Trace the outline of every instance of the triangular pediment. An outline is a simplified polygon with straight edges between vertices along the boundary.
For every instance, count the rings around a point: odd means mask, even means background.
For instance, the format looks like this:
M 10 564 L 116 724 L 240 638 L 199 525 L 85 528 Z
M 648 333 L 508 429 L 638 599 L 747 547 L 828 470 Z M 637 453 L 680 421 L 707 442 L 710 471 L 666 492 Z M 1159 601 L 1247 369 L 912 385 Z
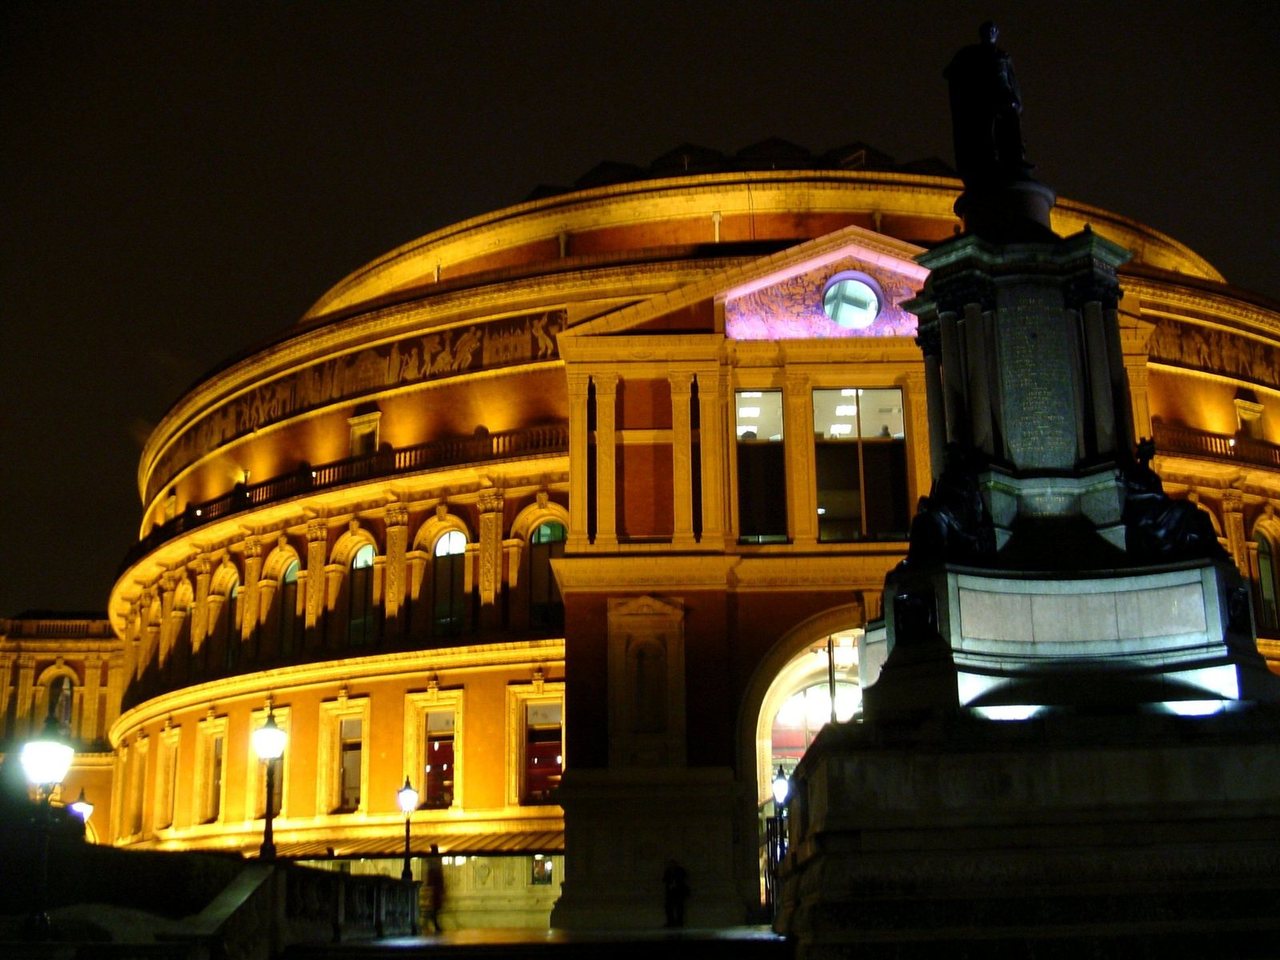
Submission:
M 560 334 L 569 337 L 668 332 L 716 332 L 737 340 L 828 339 L 915 336 L 917 319 L 900 305 L 915 296 L 922 287 L 928 271 L 914 261 L 924 249 L 853 225 L 816 239 L 726 270 L 700 281 L 586 321 Z M 847 318 L 833 319 L 824 308 L 824 299 L 832 285 L 841 279 L 852 281 L 851 288 L 875 307 L 855 325 Z

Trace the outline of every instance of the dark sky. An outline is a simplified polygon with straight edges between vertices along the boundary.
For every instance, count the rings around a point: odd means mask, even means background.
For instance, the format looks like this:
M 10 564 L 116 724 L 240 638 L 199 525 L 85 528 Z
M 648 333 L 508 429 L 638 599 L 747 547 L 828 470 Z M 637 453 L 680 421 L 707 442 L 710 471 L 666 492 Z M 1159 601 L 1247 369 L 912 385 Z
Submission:
M 9 1 L 0 13 L 0 213 L 0 301 L 5 333 L 0 374 L 0 615 L 27 609 L 103 610 L 118 562 L 136 535 L 140 509 L 135 477 L 141 439 L 187 385 L 220 361 L 291 324 L 331 285 L 374 256 L 450 222 L 523 200 L 537 183 L 568 184 L 604 158 L 643 164 L 685 141 L 731 152 L 775 134 L 817 151 L 861 139 L 902 160 L 951 155 L 942 67 L 987 16 L 997 20 L 1023 87 L 1028 153 L 1059 194 L 1114 210 L 1164 230 L 1203 254 L 1236 284 L 1280 300 L 1280 28 L 1268 3 L 1015 2 L 608 2 L 54 3 Z

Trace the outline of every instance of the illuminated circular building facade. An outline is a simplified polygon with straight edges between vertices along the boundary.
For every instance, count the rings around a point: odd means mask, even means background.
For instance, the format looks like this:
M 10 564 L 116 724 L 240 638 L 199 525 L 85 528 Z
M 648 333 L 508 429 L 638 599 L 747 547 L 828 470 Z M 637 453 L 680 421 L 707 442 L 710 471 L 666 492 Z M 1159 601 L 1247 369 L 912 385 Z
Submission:
M 819 157 L 774 140 L 731 157 L 683 147 L 646 170 L 600 166 L 577 186 L 427 234 L 338 282 L 291 330 L 216 370 L 178 402 L 151 436 L 141 459 L 142 534 L 112 592 L 109 614 L 123 647 L 123 701 L 109 736 L 115 755 L 109 835 L 120 846 L 257 850 L 268 798 L 249 735 L 271 712 L 289 736 L 274 805 L 279 856 L 344 862 L 396 857 L 405 825 L 395 795 L 407 776 L 421 797 L 410 823 L 416 856 L 436 845 L 449 864 L 446 922 L 659 925 L 663 863 L 676 858 L 691 874 L 690 924 L 741 923 L 760 902 L 760 825 L 776 769 L 792 765 L 828 712 L 857 713 L 856 636 L 879 612 L 884 576 L 903 556 L 910 517 L 933 477 L 926 374 L 908 301 L 926 276 L 913 257 L 957 231 L 958 180 L 928 164 L 901 166 L 861 145 Z M 1138 433 L 1157 438 L 1159 471 L 1171 493 L 1198 501 L 1254 590 L 1260 649 L 1280 668 L 1277 592 L 1280 531 L 1280 312 L 1226 284 L 1212 266 L 1173 239 L 1114 214 L 1062 200 L 1053 213 L 1059 235 L 1091 228 L 1134 252 L 1122 275 L 1121 329 Z

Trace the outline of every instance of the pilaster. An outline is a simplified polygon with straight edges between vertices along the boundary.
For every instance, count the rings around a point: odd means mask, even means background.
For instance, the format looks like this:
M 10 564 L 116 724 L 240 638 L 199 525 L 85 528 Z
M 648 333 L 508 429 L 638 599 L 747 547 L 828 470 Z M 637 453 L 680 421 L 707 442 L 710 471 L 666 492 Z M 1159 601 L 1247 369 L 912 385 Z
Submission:
M 579 552 L 587 544 L 588 524 L 588 463 L 590 455 L 590 447 L 588 429 L 588 406 L 590 379 L 585 374 L 569 373 L 567 379 L 569 410 L 569 505 L 570 521 L 566 545 L 567 552 Z
M 728 415 L 728 379 L 726 371 L 718 370 L 698 377 L 699 395 L 699 446 L 701 457 L 702 546 L 709 549 L 723 549 L 728 528 L 728 495 L 727 438 L 730 433 Z
M 693 517 L 692 431 L 690 407 L 692 394 L 693 373 L 685 371 L 677 371 L 668 375 L 671 396 L 673 435 L 673 505 L 674 527 L 672 545 L 678 548 L 688 548 L 694 546 Z
M 596 546 L 610 550 L 616 549 L 618 545 L 616 519 L 617 498 L 616 491 L 616 409 L 618 374 L 608 373 L 594 376 L 596 408 L 596 489 L 595 493 L 596 511 Z

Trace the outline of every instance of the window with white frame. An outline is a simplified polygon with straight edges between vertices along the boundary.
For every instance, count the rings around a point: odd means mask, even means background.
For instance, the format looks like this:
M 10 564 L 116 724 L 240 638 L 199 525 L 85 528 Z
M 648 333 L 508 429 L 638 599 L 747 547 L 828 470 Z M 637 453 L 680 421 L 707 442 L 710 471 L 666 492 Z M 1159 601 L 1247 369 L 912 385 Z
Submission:
M 170 728 L 161 733 L 158 769 L 156 782 L 155 823 L 157 829 L 170 828 L 174 824 L 175 803 L 177 788 L 178 766 L 179 728 Z
M 909 523 L 907 460 L 902 394 L 899 388 L 847 388 L 813 390 L 815 464 L 819 541 L 832 542 L 867 540 L 905 539 Z
M 562 705 L 558 700 L 551 702 L 531 702 L 525 705 L 524 770 L 524 778 L 521 804 L 544 804 L 553 802 L 553 795 L 560 782 L 563 771 L 563 740 Z
M 778 390 L 740 390 L 735 393 L 738 513 L 739 539 L 745 543 L 785 542 L 788 537 L 786 484 L 786 461 L 784 440 L 782 391 Z
M 320 736 L 318 753 L 320 808 L 334 814 L 363 812 L 367 793 L 369 763 L 364 741 L 369 729 L 369 702 L 367 697 L 355 698 L 341 697 L 321 704 Z
M 226 717 L 213 717 L 201 721 L 198 728 L 197 745 L 197 776 L 196 789 L 198 801 L 198 821 L 202 823 L 214 823 L 221 819 L 224 807 L 225 777 L 225 751 L 227 724 Z
M 459 773 L 461 724 L 463 690 L 440 690 L 434 687 L 430 690 L 406 694 L 404 750 L 404 766 L 406 771 L 417 771 L 409 776 L 413 785 L 420 788 L 420 809 L 443 809 L 460 804 L 459 791 L 461 780 Z
M 246 779 L 249 800 L 246 809 L 252 810 L 255 819 L 266 819 L 266 762 L 260 759 L 252 746 L 252 737 L 250 737 L 247 764 L 248 775 Z M 288 749 L 275 762 L 275 772 L 273 787 L 272 809 L 277 817 L 285 813 Z M 289 732 L 291 712 L 289 707 L 273 705 L 271 715 L 275 723 L 287 736 Z M 252 711 L 250 730 L 256 730 L 266 724 L 268 713 L 266 707 Z
M 564 681 L 547 681 L 539 679 L 529 684 L 514 684 L 507 687 L 507 709 L 508 803 L 515 805 L 532 805 L 556 803 L 554 795 L 565 767 L 563 732 Z

